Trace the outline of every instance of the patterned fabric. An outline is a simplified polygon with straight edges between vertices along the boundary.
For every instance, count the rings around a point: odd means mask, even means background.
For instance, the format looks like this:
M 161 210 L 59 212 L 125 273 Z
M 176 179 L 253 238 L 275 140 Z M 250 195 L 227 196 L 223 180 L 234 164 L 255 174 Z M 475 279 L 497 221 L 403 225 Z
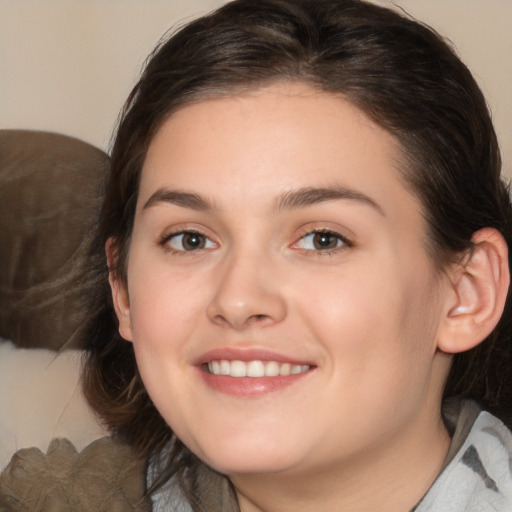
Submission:
M 441 473 L 421 501 L 411 512 L 512 512 L 512 434 L 500 420 L 488 413 L 480 410 L 474 402 L 468 401 L 462 402 L 453 400 L 447 403 L 443 410 L 444 415 L 452 434 L 452 442 Z M 226 478 L 204 467 L 204 472 L 198 484 L 201 505 L 194 510 L 188 505 L 177 484 L 172 481 L 153 497 L 153 512 L 237 512 L 238 507 L 226 489 Z
M 151 508 L 150 500 L 144 496 L 145 486 L 145 462 L 135 458 L 134 453 L 129 446 L 119 443 L 109 436 L 94 441 L 79 453 L 68 439 L 53 439 L 46 454 L 37 448 L 25 448 L 16 452 L 10 463 L 0 475 L 0 511 L 5 512 L 93 512 L 149 512 Z
M 152 497 L 153 501 L 153 505 L 152 512 L 240 512 L 236 497 L 231 489 L 231 485 L 228 478 L 214 471 L 207 466 L 203 464 L 198 469 L 197 478 L 194 487 L 195 506 L 191 507 L 182 492 L 176 480 L 172 479 L 158 492 Z
M 481 412 L 478 416 L 465 440 L 455 456 L 442 472 L 415 510 L 417 512 L 512 512 L 512 434 L 497 418 L 486 412 Z

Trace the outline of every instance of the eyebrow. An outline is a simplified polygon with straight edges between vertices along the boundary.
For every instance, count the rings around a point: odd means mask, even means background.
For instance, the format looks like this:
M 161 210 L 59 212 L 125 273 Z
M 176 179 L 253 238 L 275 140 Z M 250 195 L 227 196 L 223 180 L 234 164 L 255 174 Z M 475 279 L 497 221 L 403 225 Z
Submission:
M 285 193 L 282 197 L 278 199 L 276 206 L 277 210 L 291 209 L 295 209 L 307 207 L 324 202 L 336 200 L 353 200 L 368 205 L 385 217 L 385 214 L 381 206 L 368 196 L 364 194 L 349 188 L 340 186 L 334 186 L 330 187 L 324 187 L 318 188 L 308 187 L 290 191 Z
M 199 211 L 206 211 L 215 209 L 214 205 L 206 198 L 195 193 L 187 192 L 178 190 L 174 190 L 166 188 L 160 188 L 152 194 L 143 206 L 143 210 L 147 209 L 160 203 L 170 203 L 181 207 Z
M 285 193 L 276 200 L 276 211 L 298 209 L 307 207 L 324 202 L 338 200 L 353 200 L 370 206 L 383 216 L 385 216 L 383 209 L 372 199 L 366 195 L 352 189 L 340 186 L 335 186 L 331 187 L 307 187 L 289 191 Z M 143 206 L 143 210 L 147 209 L 160 203 L 169 203 L 181 207 L 199 211 L 208 211 L 216 209 L 214 203 L 201 195 L 195 193 L 165 188 L 160 188 L 152 194 Z

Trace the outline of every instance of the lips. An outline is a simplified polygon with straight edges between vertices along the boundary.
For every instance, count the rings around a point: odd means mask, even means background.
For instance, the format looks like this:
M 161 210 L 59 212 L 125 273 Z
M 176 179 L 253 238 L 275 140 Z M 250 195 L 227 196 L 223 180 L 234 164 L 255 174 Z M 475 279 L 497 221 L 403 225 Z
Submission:
M 209 352 L 198 359 L 196 366 L 200 372 L 202 378 L 210 388 L 226 394 L 245 397 L 256 396 L 280 390 L 300 380 L 312 372 L 316 367 L 309 362 L 297 360 L 266 350 L 228 348 Z

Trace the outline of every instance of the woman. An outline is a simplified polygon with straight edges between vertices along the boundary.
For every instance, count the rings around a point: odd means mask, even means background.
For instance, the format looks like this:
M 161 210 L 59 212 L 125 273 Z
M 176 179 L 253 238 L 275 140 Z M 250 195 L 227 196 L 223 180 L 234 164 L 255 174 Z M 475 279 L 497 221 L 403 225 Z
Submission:
M 104 284 L 109 279 L 112 298 L 96 316 L 85 377 L 86 394 L 111 428 L 151 459 L 149 473 L 156 509 L 270 511 L 307 510 L 511 510 L 512 486 L 508 464 L 512 443 L 509 430 L 492 413 L 502 418 L 511 410 L 511 357 L 508 292 L 511 211 L 507 188 L 501 183 L 499 150 L 484 98 L 466 67 L 431 29 L 389 10 L 355 0 L 238 0 L 184 27 L 156 49 L 127 102 L 116 135 L 102 221 L 101 245 L 106 247 L 109 273 L 99 264 Z

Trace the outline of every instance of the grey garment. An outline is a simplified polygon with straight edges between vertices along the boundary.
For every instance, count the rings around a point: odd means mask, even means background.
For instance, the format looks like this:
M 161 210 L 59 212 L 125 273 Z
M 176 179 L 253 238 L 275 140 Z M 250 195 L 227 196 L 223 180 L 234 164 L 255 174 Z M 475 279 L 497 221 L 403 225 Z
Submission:
M 442 469 L 438 477 L 421 501 L 410 512 L 512 512 L 512 434 L 500 420 L 488 413 L 483 411 L 472 401 L 448 400 L 443 408 L 443 414 L 452 436 L 452 441 Z M 238 506 L 229 491 L 227 478 L 214 472 L 205 466 L 199 487 L 202 496 L 200 508 L 195 510 L 188 504 L 175 481 L 169 482 L 160 492 L 153 496 L 153 512 L 238 512 Z
M 420 512 L 512 512 L 512 434 L 500 420 L 485 411 L 480 412 L 474 421 L 475 405 L 471 402 L 464 402 L 459 414 L 448 457 L 444 468 L 425 496 L 414 510 Z M 472 423 L 469 433 L 465 434 Z
M 190 505 L 181 490 L 176 477 L 167 482 L 157 493 L 152 496 L 153 504 L 152 512 L 240 512 L 236 498 L 231 490 L 231 485 L 228 478 L 214 471 L 204 464 L 199 469 L 197 481 L 195 487 L 195 496 L 197 504 L 194 508 Z M 149 479 L 151 481 L 151 473 L 155 470 L 150 468 Z

